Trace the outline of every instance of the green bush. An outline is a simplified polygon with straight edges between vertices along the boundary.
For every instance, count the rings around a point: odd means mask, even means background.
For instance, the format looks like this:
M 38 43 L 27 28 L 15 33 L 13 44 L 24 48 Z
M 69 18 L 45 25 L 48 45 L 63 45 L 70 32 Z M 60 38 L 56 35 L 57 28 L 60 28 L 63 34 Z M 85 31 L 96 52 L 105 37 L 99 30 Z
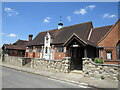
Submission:
M 104 76 L 101 76 L 101 79 L 105 79 Z
M 94 62 L 97 63 L 103 64 L 103 60 L 99 59 L 100 58 L 96 58 L 95 57 Z

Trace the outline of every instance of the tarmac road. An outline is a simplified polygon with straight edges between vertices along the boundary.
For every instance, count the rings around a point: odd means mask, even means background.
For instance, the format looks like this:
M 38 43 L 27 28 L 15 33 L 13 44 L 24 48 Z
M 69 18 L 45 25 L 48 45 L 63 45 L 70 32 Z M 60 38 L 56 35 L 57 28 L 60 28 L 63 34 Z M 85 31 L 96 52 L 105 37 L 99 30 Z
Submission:
M 86 88 L 88 87 L 74 84 L 61 81 L 60 81 L 46 77 L 42 76 L 29 73 L 15 70 L 10 68 L 4 67 L 2 67 L 2 88 Z

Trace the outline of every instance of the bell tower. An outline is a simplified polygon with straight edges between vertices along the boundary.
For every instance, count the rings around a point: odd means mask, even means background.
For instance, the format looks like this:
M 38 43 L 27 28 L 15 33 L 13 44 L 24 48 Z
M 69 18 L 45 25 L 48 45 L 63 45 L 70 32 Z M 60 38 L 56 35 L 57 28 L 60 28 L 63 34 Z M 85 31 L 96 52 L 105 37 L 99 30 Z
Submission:
M 63 27 L 62 18 L 60 15 L 60 22 L 58 24 L 58 30 L 59 30 Z

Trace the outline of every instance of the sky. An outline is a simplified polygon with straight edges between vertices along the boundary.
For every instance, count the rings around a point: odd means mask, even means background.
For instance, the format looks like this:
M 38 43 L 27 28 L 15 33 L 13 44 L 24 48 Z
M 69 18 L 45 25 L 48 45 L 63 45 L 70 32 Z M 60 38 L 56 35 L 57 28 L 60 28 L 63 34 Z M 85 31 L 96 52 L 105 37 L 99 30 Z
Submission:
M 2 5 L 2 32 L 0 32 L 0 35 L 2 35 L 2 43 L 0 43 L 0 47 L 1 45 L 7 43 L 5 44 L 13 43 L 19 39 L 28 40 L 28 36 L 29 34 L 33 34 L 33 38 L 40 32 L 55 29 L 58 27 L 58 23 L 60 20 L 60 16 L 62 17 L 63 27 L 86 22 L 92 21 L 93 25 L 94 28 L 103 26 L 115 24 L 117 22 L 118 18 L 118 3 L 116 2 L 3 2 Z

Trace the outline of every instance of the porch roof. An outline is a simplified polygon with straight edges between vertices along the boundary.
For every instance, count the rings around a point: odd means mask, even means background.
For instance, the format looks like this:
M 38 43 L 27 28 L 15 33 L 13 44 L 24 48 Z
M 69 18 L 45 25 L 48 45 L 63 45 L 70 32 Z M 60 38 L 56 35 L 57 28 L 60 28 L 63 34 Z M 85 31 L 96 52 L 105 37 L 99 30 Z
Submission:
M 63 46 L 67 46 L 71 41 L 75 39 L 79 42 L 85 46 L 88 45 L 95 47 L 98 46 L 94 43 L 93 43 L 82 37 L 81 36 L 74 33 L 73 34 L 67 41 L 66 39 L 66 41 L 63 45 Z

